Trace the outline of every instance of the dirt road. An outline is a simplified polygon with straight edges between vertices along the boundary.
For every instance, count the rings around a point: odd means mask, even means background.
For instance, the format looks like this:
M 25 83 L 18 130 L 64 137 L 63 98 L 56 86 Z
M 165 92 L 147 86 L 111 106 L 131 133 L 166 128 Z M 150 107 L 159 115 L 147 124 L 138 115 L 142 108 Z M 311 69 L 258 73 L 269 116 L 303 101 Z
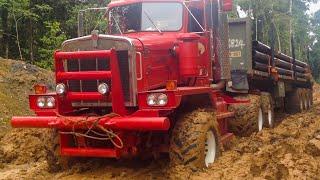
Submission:
M 165 179 L 169 178 L 176 179 L 283 179 L 320 179 L 320 87 L 316 84 L 315 93 L 315 105 L 311 110 L 291 116 L 287 115 L 280 115 L 277 126 L 273 129 L 266 129 L 261 132 L 248 137 L 235 139 L 231 144 L 229 149 L 224 151 L 218 162 L 208 169 L 196 172 L 187 171 L 182 167 L 176 167 L 174 173 L 167 166 L 167 158 L 163 158 L 158 160 L 142 161 L 135 160 L 129 161 L 121 161 L 97 159 L 80 159 L 70 170 L 53 174 L 48 173 L 45 159 L 46 151 L 46 130 L 11 130 L 3 124 L 0 129 L 3 135 L 0 138 L 0 179 L 111 179 Z

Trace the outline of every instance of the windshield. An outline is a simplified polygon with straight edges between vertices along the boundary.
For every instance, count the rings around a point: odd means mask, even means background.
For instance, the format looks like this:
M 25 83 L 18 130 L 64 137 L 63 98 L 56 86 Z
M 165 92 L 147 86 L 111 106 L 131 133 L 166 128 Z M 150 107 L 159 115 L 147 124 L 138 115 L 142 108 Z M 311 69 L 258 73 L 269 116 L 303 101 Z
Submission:
M 183 9 L 182 4 L 178 3 L 159 3 L 150 2 L 146 3 L 139 3 L 133 4 L 117 7 L 112 8 L 109 13 L 110 31 L 111 34 L 117 34 L 134 32 L 145 31 L 179 31 L 182 27 L 182 21 Z

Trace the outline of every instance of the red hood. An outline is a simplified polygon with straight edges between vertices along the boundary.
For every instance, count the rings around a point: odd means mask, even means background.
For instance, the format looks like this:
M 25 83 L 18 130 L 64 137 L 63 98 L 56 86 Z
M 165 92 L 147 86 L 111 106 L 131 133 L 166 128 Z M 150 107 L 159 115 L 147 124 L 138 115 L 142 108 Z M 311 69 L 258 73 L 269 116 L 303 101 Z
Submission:
M 179 35 L 180 34 L 175 32 L 173 33 L 163 33 L 161 34 L 157 32 L 158 33 L 152 33 L 140 32 L 142 33 L 137 33 L 125 34 L 124 36 L 140 41 L 143 45 L 144 48 L 148 48 L 150 50 L 155 50 L 168 49 L 172 47 L 173 47 L 174 43 L 176 43 Z

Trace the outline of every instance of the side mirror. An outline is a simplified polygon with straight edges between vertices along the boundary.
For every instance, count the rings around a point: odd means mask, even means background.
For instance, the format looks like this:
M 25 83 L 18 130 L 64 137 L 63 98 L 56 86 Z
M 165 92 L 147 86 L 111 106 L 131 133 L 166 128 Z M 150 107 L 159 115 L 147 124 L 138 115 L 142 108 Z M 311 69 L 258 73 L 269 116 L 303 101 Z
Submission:
M 223 11 L 227 12 L 228 11 L 232 11 L 233 9 L 233 0 L 223 0 Z
M 86 12 L 82 11 L 79 11 L 78 18 L 78 37 L 80 37 L 84 36 L 84 13 Z

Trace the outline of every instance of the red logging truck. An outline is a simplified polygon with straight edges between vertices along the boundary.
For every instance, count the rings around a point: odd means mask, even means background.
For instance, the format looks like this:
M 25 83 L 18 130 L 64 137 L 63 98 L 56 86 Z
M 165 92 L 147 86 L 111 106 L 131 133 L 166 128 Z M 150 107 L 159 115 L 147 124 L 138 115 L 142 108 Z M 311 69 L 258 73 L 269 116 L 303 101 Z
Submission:
M 94 30 L 91 35 L 83 36 L 83 17 L 79 16 L 79 37 L 64 42 L 61 49 L 54 53 L 55 62 L 56 92 L 48 94 L 44 85 L 35 85 L 35 94 L 30 95 L 30 107 L 35 113 L 36 117 L 13 117 L 11 123 L 14 128 L 52 128 L 52 132 L 48 157 L 49 166 L 51 170 L 65 169 L 72 157 L 128 158 L 138 156 L 156 155 L 160 153 L 168 153 L 172 164 L 196 168 L 207 167 L 217 159 L 226 143 L 235 135 L 247 135 L 255 131 L 259 131 L 265 126 L 272 127 L 274 123 L 274 109 L 284 107 L 291 112 L 309 108 L 312 103 L 312 84 L 309 75 L 310 71 L 308 65 L 289 56 L 276 52 L 271 48 L 259 42 L 251 40 L 251 21 L 244 19 L 228 21 L 227 14 L 232 8 L 232 0 L 121 0 L 112 2 L 108 5 L 105 15 L 108 27 L 104 35 Z

